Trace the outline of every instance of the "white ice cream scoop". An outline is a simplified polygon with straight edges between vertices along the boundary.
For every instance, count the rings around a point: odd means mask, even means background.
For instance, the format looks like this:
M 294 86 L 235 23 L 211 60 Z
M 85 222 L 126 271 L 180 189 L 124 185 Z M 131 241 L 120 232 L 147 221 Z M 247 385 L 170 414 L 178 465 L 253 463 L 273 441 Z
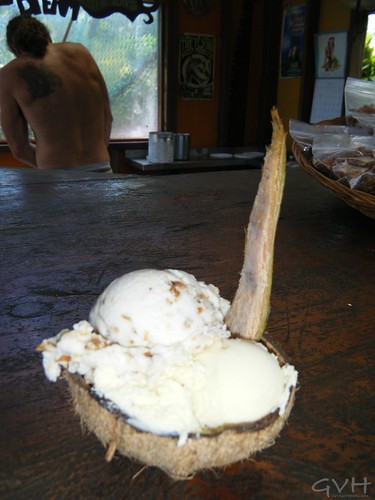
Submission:
M 142 269 L 128 273 L 112 282 L 98 298 L 90 313 L 89 319 L 96 331 L 109 340 L 127 347 L 136 346 L 153 347 L 157 345 L 168 346 L 187 341 L 192 347 L 208 345 L 219 337 L 226 338 L 229 334 L 224 323 L 224 318 L 229 306 L 229 302 L 220 297 L 218 288 L 198 281 L 193 275 L 182 271 Z

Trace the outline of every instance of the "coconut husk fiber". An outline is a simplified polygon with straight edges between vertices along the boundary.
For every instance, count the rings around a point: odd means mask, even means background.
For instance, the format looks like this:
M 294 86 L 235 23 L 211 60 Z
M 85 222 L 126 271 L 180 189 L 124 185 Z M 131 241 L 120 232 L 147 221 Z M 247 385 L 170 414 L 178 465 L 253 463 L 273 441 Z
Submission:
M 155 466 L 163 470 L 171 477 L 175 479 L 188 479 L 200 470 L 227 466 L 235 462 L 249 458 L 257 452 L 273 445 L 276 439 L 287 420 L 294 403 L 295 395 L 295 387 L 291 389 L 288 402 L 282 417 L 275 412 L 251 424 L 235 425 L 215 434 L 210 434 L 190 437 L 184 445 L 178 447 L 178 437 L 157 435 L 152 433 L 141 431 L 128 424 L 121 415 L 109 410 L 98 401 L 92 394 L 89 387 L 81 376 L 65 372 L 64 376 L 67 380 L 75 411 L 79 414 L 82 426 L 95 435 L 107 449 L 106 460 L 110 461 L 116 451 L 130 459 L 134 459 L 148 466 Z M 268 345 L 269 350 L 278 354 L 272 346 Z M 279 361 L 283 362 L 279 355 Z

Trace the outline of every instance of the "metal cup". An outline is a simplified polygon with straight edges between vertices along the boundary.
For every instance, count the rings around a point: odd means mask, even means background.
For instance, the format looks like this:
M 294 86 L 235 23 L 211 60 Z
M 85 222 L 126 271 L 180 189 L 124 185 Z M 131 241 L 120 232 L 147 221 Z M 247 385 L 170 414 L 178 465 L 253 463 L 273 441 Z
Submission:
M 190 147 L 190 133 L 176 133 L 174 136 L 174 160 L 187 160 L 189 159 Z
M 173 163 L 174 141 L 173 143 L 174 135 L 172 132 L 149 132 L 148 156 L 148 160 L 153 163 Z

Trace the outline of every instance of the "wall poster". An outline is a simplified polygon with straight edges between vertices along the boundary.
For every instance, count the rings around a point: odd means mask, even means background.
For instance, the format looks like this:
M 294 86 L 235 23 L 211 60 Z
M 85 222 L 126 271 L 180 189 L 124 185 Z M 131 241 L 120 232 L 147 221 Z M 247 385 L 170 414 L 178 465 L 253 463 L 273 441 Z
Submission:
M 347 43 L 348 33 L 345 29 L 341 31 L 331 32 L 324 32 L 315 34 L 315 48 L 316 70 L 316 78 L 345 78 L 347 55 Z
M 345 30 L 333 32 L 323 32 L 315 34 L 315 60 L 316 76 L 312 106 L 310 120 L 313 123 L 338 117 L 342 115 L 344 99 L 344 90 L 347 58 L 348 32 Z
M 199 100 L 213 100 L 214 74 L 215 37 L 210 35 L 192 34 L 182 34 L 180 38 L 179 73 L 180 96 L 184 99 Z
M 305 13 L 305 5 L 300 5 L 296 6 L 287 6 L 284 11 L 283 26 L 281 45 L 280 75 L 282 78 L 291 77 L 300 77 L 302 74 L 302 64 L 304 55 L 303 51 L 304 47 Z

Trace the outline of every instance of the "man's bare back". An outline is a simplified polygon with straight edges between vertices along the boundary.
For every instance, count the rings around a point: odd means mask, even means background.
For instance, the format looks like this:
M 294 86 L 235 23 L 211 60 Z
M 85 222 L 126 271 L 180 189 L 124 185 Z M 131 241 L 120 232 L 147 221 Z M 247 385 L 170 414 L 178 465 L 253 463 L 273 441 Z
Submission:
M 96 63 L 86 48 L 79 44 L 65 42 L 63 43 L 48 43 L 44 57 L 34 57 L 21 51 L 16 58 L 0 70 L 0 97 L 1 123 L 10 148 L 16 157 L 32 166 L 40 168 L 69 168 L 80 167 L 101 162 L 109 162 L 108 147 L 112 118 L 106 85 Z M 36 148 L 29 144 L 27 124 L 33 129 L 36 141 Z

